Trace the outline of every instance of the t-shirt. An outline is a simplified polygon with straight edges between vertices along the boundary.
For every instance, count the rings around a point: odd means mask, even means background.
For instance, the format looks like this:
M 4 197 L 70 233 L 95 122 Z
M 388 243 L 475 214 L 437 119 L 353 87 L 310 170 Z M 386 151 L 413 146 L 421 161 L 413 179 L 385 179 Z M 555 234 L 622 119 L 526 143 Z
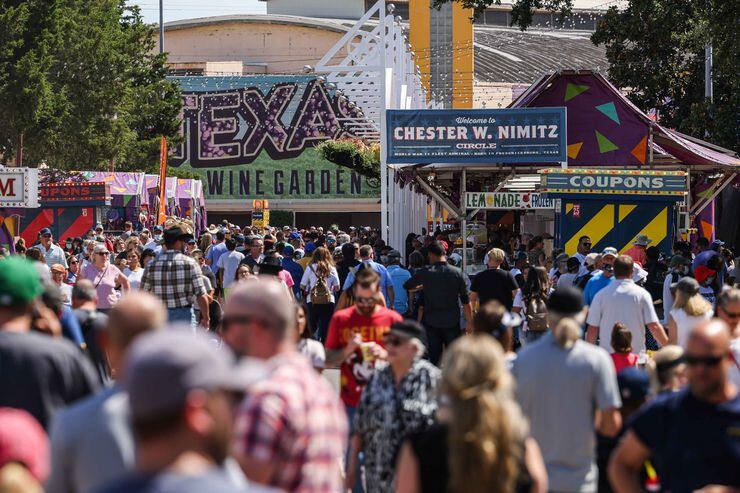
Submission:
M 244 259 L 244 255 L 242 253 L 235 251 L 229 251 L 219 256 L 217 263 L 217 269 L 223 269 L 223 288 L 229 288 L 234 283 L 235 273 L 239 266 L 240 262 Z
M 11 407 L 25 410 L 35 417 L 46 429 L 55 411 L 96 391 L 99 386 L 97 375 L 85 355 L 69 341 L 33 332 L 24 333 L 0 330 L 0 407 Z
M 676 323 L 677 331 L 677 345 L 685 348 L 690 331 L 700 322 L 708 320 L 713 316 L 711 311 L 699 316 L 690 316 L 682 309 L 671 309 L 670 315 Z
M 62 296 L 62 302 L 64 305 L 71 306 L 72 294 L 72 286 L 68 284 L 63 283 L 60 285 L 56 285 L 59 289 Z
M 614 366 L 607 352 L 582 340 L 576 340 L 572 348 L 564 349 L 557 345 L 552 333 L 549 331 L 537 341 L 524 347 L 514 362 L 513 373 L 517 381 L 517 397 L 523 412 L 530 421 L 531 435 L 539 444 L 547 470 L 550 490 L 566 492 L 597 492 L 597 469 L 595 461 L 595 451 L 596 441 L 594 429 L 595 411 L 621 407 L 621 401 Z
M 393 309 L 403 315 L 408 309 L 408 294 L 403 285 L 407 280 L 411 278 L 411 273 L 406 269 L 398 265 L 392 265 L 387 268 L 394 288 L 394 304 Z
M 607 277 L 603 275 L 603 271 L 596 274 L 588 281 L 584 290 L 584 301 L 585 305 L 590 305 L 598 292 L 609 284 L 614 280 L 614 277 Z
M 134 271 L 127 267 L 123 270 L 123 274 L 126 276 L 129 281 L 131 290 L 138 290 L 140 286 L 142 277 L 144 272 L 144 269 L 140 267 Z
M 426 326 L 442 329 L 454 329 L 460 327 L 460 302 L 465 304 L 469 302 L 468 288 L 465 277 L 460 269 L 445 262 L 438 262 L 433 265 L 422 268 L 413 273 L 412 277 L 403 285 L 407 289 L 412 289 L 420 285 L 423 286 L 421 299 L 424 307 L 423 321 Z
M 664 322 L 667 322 L 669 314 L 673 307 L 674 299 L 670 289 L 671 284 L 677 282 L 684 276 L 679 272 L 672 270 L 666 275 L 663 284 L 663 291 L 662 296 L 663 304 Z
M 615 353 L 610 354 L 615 367 L 616 372 L 618 373 L 623 369 L 636 366 L 638 358 L 638 355 L 634 353 Z
M 569 286 L 573 286 L 574 283 L 578 275 L 577 273 L 566 273 L 561 275 L 558 279 L 556 287 Z
M 214 274 L 216 274 L 218 270 L 218 262 L 221 256 L 222 255 L 228 252 L 228 250 L 224 242 L 222 242 L 211 246 L 211 247 L 206 254 L 206 259 L 211 261 L 210 267 Z
M 599 327 L 599 345 L 608 351 L 613 351 L 610 344 L 612 329 L 616 323 L 620 322 L 626 326 L 632 334 L 633 351 L 638 354 L 645 350 L 645 326 L 659 321 L 649 294 L 645 289 L 637 285 L 630 279 L 618 279 L 597 293 L 589 308 L 587 320 L 587 325 Z
M 490 268 L 477 274 L 473 279 L 470 290 L 478 294 L 481 306 L 490 300 L 496 300 L 506 307 L 509 312 L 512 308 L 514 296 L 512 293 L 519 288 L 513 275 L 509 272 L 499 268 Z
M 103 309 L 111 309 L 118 301 L 119 295 L 115 289 L 117 279 L 122 273 L 115 265 L 111 264 L 99 271 L 93 264 L 88 264 L 82 270 L 80 277 L 91 281 L 96 288 L 98 299 L 98 308 Z
M 676 493 L 690 492 L 710 484 L 740 486 L 740 393 L 727 402 L 713 404 L 698 400 L 687 388 L 679 392 L 665 394 L 656 398 L 641 409 L 632 419 L 629 427 L 661 463 L 661 484 L 665 491 Z
M 190 475 L 171 473 L 167 472 L 158 474 L 133 474 L 118 480 L 100 489 L 95 493 L 201 493 L 205 492 L 212 493 L 236 493 L 242 490 L 235 485 L 222 470 L 215 468 L 207 473 L 196 475 Z
M 402 316 L 396 312 L 382 307 L 370 316 L 364 316 L 357 311 L 356 307 L 352 306 L 334 313 L 329 326 L 326 344 L 326 348 L 332 350 L 343 349 L 356 333 L 360 334 L 363 342 L 375 342 L 382 345 L 383 336 L 389 331 L 392 324 L 403 320 Z M 345 405 L 353 407 L 358 406 L 362 390 L 372 374 L 374 367 L 374 361 L 364 361 L 362 352 L 359 348 L 340 365 L 340 394 Z
M 705 286 L 700 286 L 699 290 L 699 294 L 700 294 L 708 301 L 712 304 L 713 308 L 716 307 L 716 296 L 714 291 L 711 287 Z
M 318 282 L 318 277 L 316 271 L 316 264 L 310 264 L 303 273 L 300 284 L 308 293 L 306 300 L 308 304 L 312 302 L 311 292 Z M 328 275 L 325 279 L 328 288 L 331 294 L 330 297 L 330 303 L 335 303 L 335 298 L 334 293 L 339 290 L 339 278 L 336 268 L 331 267 L 329 277 Z

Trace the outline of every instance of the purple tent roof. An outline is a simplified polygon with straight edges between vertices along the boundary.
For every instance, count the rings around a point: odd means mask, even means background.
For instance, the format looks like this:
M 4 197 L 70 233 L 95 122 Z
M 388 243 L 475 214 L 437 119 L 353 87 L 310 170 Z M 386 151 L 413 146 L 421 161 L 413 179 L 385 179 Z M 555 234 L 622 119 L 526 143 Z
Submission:
M 513 103 L 511 107 L 567 107 L 568 163 L 572 167 L 611 166 L 637 166 L 646 164 L 649 160 L 648 145 L 651 126 L 653 133 L 653 150 L 658 152 L 665 151 L 684 164 L 726 168 L 740 167 L 740 159 L 730 151 L 721 152 L 720 148 L 686 136 L 655 123 L 600 74 L 589 71 L 563 71 L 546 76 L 536 82 Z

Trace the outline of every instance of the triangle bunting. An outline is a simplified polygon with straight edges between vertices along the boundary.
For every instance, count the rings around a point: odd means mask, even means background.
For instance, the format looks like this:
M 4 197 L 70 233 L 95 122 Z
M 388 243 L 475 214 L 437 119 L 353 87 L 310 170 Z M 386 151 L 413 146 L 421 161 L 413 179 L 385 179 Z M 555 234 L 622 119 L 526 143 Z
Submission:
M 631 150 L 631 154 L 642 164 L 645 164 L 647 151 L 647 136 L 644 136 L 636 146 Z
M 567 83 L 564 101 L 566 102 L 574 98 L 584 92 L 588 90 L 591 86 L 583 85 L 579 85 Z
M 609 102 L 595 107 L 595 108 L 610 119 L 618 124 L 621 124 L 619 117 L 617 113 L 615 104 L 613 102 Z
M 579 142 L 577 143 L 571 144 L 567 146 L 567 154 L 568 158 L 572 159 L 576 159 L 580 151 L 583 144 L 583 142 Z
M 595 131 L 595 133 L 600 153 L 605 153 L 620 149 L 619 147 L 606 137 L 598 131 Z

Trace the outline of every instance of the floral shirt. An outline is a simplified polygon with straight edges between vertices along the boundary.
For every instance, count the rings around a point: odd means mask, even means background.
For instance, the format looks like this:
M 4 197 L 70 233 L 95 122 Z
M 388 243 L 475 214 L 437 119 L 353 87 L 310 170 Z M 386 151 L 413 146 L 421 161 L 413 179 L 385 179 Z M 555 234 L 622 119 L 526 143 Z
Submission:
M 393 491 L 396 457 L 401 444 L 408 434 L 423 431 L 435 423 L 435 414 L 437 409 L 436 390 L 441 371 L 427 360 L 416 360 L 397 387 L 390 365 L 379 366 L 373 374 L 363 392 L 355 419 L 353 432 L 358 434 L 362 437 L 368 493 Z

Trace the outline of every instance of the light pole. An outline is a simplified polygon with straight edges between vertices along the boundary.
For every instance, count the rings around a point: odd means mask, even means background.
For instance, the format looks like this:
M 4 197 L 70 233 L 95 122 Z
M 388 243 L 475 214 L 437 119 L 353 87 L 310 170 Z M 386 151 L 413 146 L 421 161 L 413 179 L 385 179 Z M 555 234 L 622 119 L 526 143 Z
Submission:
M 160 54 L 164 53 L 164 37 L 163 14 L 163 0 L 159 0 L 159 42 Z

